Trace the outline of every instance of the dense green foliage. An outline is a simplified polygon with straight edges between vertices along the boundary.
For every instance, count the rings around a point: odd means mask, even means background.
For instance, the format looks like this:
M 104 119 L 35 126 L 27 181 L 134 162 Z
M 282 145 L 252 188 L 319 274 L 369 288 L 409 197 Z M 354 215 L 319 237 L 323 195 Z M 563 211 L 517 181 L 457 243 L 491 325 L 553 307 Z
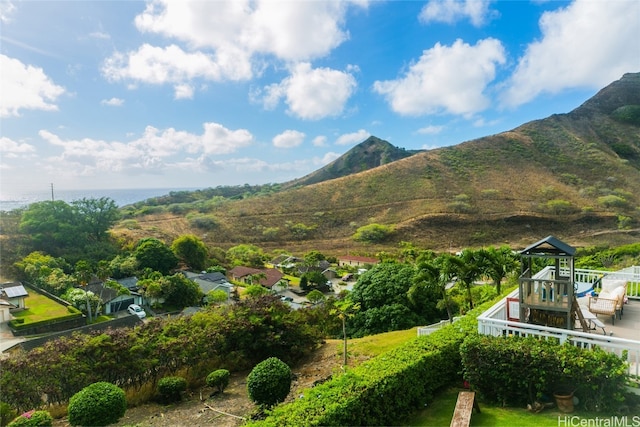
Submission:
M 356 241 L 371 243 L 377 243 L 385 241 L 389 237 L 393 231 L 393 227 L 387 225 L 377 224 L 370 224 L 358 228 L 355 234 L 353 235 L 353 239 Z
M 43 251 L 55 257 L 64 256 L 68 259 L 74 261 L 80 259 L 92 259 L 96 261 L 111 256 L 115 253 L 115 249 L 108 240 L 108 231 L 116 222 L 119 218 L 119 211 L 114 201 L 108 198 L 90 199 L 83 198 L 68 204 L 63 201 L 49 201 L 33 203 L 26 208 L 20 220 L 19 231 L 29 238 L 22 241 L 26 252 Z
M 491 302 L 479 307 L 463 319 L 428 336 L 419 337 L 374 358 L 324 383 L 305 391 L 303 396 L 291 403 L 275 407 L 267 419 L 249 424 L 253 426 L 274 426 L 282 427 L 344 425 L 395 425 L 417 409 L 429 403 L 440 389 L 461 380 L 459 371 L 460 359 L 459 347 L 467 335 L 477 333 L 477 323 L 474 317 L 490 306 Z
M 183 369 L 211 371 L 211 361 L 244 370 L 269 357 L 276 357 L 288 363 L 293 363 L 309 353 L 324 337 L 303 310 L 294 310 L 271 295 L 240 301 L 233 305 L 213 307 L 188 317 L 173 318 L 169 320 L 154 319 L 132 329 L 109 329 L 102 333 L 82 334 L 78 333 L 50 341 L 31 351 L 0 359 L 0 386 L 4 401 L 20 411 L 42 406 L 45 394 L 49 404 L 65 404 L 71 396 L 91 383 L 105 381 L 119 386 L 138 387 L 162 377 L 172 375 Z
M 148 269 L 152 271 L 156 271 L 166 275 L 170 273 L 178 264 L 178 259 L 170 247 L 160 240 L 153 238 L 144 238 L 139 241 L 134 252 L 135 257 L 139 264 L 139 269 Z
M 206 383 L 208 387 L 214 388 L 220 393 L 222 393 L 229 383 L 230 377 L 230 372 L 225 369 L 218 369 L 208 374 L 206 378 Z
M 160 399 L 164 403 L 171 403 L 180 401 L 182 398 L 182 392 L 186 391 L 187 387 L 187 381 L 184 377 L 178 376 L 168 376 L 160 379 L 157 385 L 157 389 Z
M 208 256 L 208 250 L 204 242 L 194 235 L 183 235 L 174 240 L 171 246 L 172 250 L 179 260 L 191 269 L 195 271 L 201 271 L 205 269 Z
M 73 426 L 105 426 L 116 422 L 125 414 L 127 406 L 125 392 L 119 387 L 107 382 L 96 382 L 84 388 L 70 398 L 68 408 L 68 415 L 69 423 Z
M 626 361 L 615 354 L 596 348 L 590 350 L 582 349 L 568 343 L 561 345 L 551 340 L 543 340 L 536 337 L 521 338 L 516 336 L 496 337 L 482 335 L 467 339 L 461 347 L 462 362 L 464 369 L 464 377 L 481 396 L 488 401 L 508 406 L 522 406 L 532 404 L 543 396 L 550 398 L 555 391 L 574 392 L 586 406 L 608 412 L 615 412 L 623 399 L 622 393 L 627 373 Z
M 53 424 L 53 418 L 48 411 L 42 410 L 37 411 L 33 410 L 19 416 L 9 423 L 7 427 L 51 427 Z
M 274 357 L 270 357 L 256 365 L 252 370 L 247 378 L 247 390 L 250 399 L 260 406 L 269 407 L 281 402 L 286 398 L 289 393 L 291 387 L 292 375 L 290 367 L 278 358 Z
M 408 293 L 414 281 L 415 267 L 411 264 L 392 262 L 384 262 L 375 266 L 361 276 L 347 298 L 360 306 L 359 310 L 347 324 L 347 336 L 358 337 L 377 333 L 409 328 L 419 324 L 427 324 L 442 319 L 443 313 L 436 306 L 439 295 L 430 289 L 424 289 L 420 299 L 409 300 Z

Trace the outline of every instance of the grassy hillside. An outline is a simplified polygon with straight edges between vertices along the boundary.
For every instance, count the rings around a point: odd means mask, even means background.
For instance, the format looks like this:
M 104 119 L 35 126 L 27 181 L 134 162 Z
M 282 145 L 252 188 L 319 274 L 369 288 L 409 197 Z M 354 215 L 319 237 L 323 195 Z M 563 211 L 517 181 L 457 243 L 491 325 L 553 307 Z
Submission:
M 444 148 L 421 152 L 378 166 L 362 162 L 364 171 L 356 173 L 352 168 L 356 157 L 348 156 L 309 178 L 270 194 L 238 200 L 220 199 L 205 206 L 155 209 L 153 214 L 136 217 L 115 230 L 119 237 L 133 240 L 150 234 L 169 241 L 181 234 L 194 232 L 210 245 L 225 248 L 242 243 L 253 243 L 268 250 L 282 248 L 295 252 L 317 249 L 330 254 L 369 254 L 396 249 L 401 240 L 438 250 L 505 243 L 520 248 L 551 233 L 577 247 L 602 242 L 620 244 L 637 240 L 640 212 L 640 74 L 626 74 L 622 79 L 611 84 L 574 111 L 527 123 L 513 130 Z M 358 227 L 372 223 L 392 225 L 396 232 L 383 244 L 372 245 L 353 241 L 352 236 Z M 199 218 L 208 220 L 206 227 L 197 228 Z M 379 152 L 370 158 L 382 158 Z

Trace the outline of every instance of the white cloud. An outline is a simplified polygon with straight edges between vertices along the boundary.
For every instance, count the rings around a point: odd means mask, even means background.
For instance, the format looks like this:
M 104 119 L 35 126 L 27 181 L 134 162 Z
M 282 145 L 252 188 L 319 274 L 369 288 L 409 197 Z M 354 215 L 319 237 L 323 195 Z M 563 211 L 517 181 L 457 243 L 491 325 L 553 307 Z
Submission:
M 0 137 L 0 149 L 1 157 L 6 158 L 13 158 L 31 154 L 31 153 L 35 153 L 36 150 L 34 146 L 26 143 L 17 142 L 9 138 L 5 137 Z
M 6 23 L 11 21 L 11 17 L 12 13 L 16 10 L 16 8 L 12 1 L 7 0 L 4 0 L 0 1 L 0 22 L 4 22 Z
M 435 22 L 441 22 L 451 24 L 463 19 L 468 18 L 473 25 L 477 27 L 481 26 L 489 19 L 494 16 L 496 12 L 489 9 L 492 0 L 430 0 L 423 8 L 419 15 L 419 20 L 424 23 Z
M 338 137 L 335 144 L 339 145 L 343 145 L 356 144 L 362 142 L 370 136 L 372 135 L 367 131 L 363 129 L 361 129 L 356 132 L 344 134 Z
M 276 2 L 268 0 L 239 0 L 204 2 L 158 0 L 148 3 L 145 11 L 135 18 L 136 27 L 143 32 L 149 32 L 180 40 L 196 48 L 206 48 L 223 51 L 230 47 L 245 52 L 250 56 L 257 54 L 271 54 L 280 59 L 296 61 L 322 57 L 348 38 L 348 33 L 343 28 L 345 16 L 348 5 L 367 7 L 364 3 L 359 4 L 342 1 L 318 1 Z
M 320 136 L 318 136 L 313 139 L 312 144 L 317 147 L 321 147 L 326 146 L 327 142 L 327 137 L 322 135 Z
M 291 148 L 299 146 L 302 144 L 306 135 L 304 133 L 294 130 L 286 130 L 280 134 L 275 136 L 272 141 L 274 146 L 278 148 Z
M 432 135 L 438 134 L 444 130 L 444 126 L 438 126 L 431 125 L 418 129 L 417 133 L 419 134 L 423 134 Z
M 185 94 L 186 82 L 198 78 L 211 81 L 234 80 L 241 80 L 250 78 L 252 74 L 249 63 L 243 62 L 243 58 L 237 57 L 220 58 L 200 52 L 187 52 L 175 44 L 162 48 L 143 44 L 138 50 L 124 54 L 118 52 L 105 60 L 102 70 L 104 76 L 111 81 L 119 81 L 123 80 L 153 84 L 174 84 L 176 88 L 176 97 Z
M 93 38 L 105 40 L 109 40 L 111 37 L 109 34 L 102 31 L 96 31 L 89 34 L 90 37 Z
M 61 148 L 61 153 L 49 159 L 51 170 L 58 168 L 61 174 L 94 175 L 101 173 L 115 172 L 129 174 L 142 172 L 151 173 L 161 173 L 168 168 L 174 168 L 191 163 L 185 159 L 187 155 L 207 157 L 232 153 L 253 143 L 253 136 L 245 129 L 231 130 L 217 123 L 205 123 L 203 134 L 196 134 L 171 128 L 160 130 L 151 126 L 146 127 L 141 137 L 130 142 L 94 140 L 90 138 L 65 140 L 46 130 L 39 131 L 41 138 L 50 144 Z
M 505 64 L 505 53 L 502 44 L 497 40 L 489 38 L 479 41 L 474 47 L 459 40 L 449 47 L 437 43 L 433 48 L 424 51 L 419 61 L 411 65 L 405 75 L 398 79 L 386 81 L 376 81 L 373 87 L 374 91 L 385 96 L 394 111 L 402 115 L 420 115 L 437 113 L 442 111 L 453 114 L 468 116 L 488 108 L 490 103 L 484 92 L 487 86 L 495 77 L 497 64 Z
M 0 117 L 19 116 L 21 110 L 36 110 L 55 111 L 59 108 L 54 103 L 58 97 L 65 93 L 65 89 L 53 83 L 49 77 L 44 73 L 43 69 L 24 64 L 18 60 L 0 54 L 0 68 L 2 72 L 0 76 L 0 86 L 2 94 L 0 98 Z
M 640 71 L 640 53 L 638 49 L 638 41 L 640 37 L 640 3 L 636 0 L 618 0 L 609 2 L 586 0 L 577 0 L 565 8 L 543 14 L 539 22 L 542 35 L 540 40 L 530 44 L 510 80 L 503 98 L 504 105 L 517 106 L 527 102 L 544 93 L 556 94 L 566 89 L 579 87 L 598 88 L 620 78 L 624 73 Z
M 140 32 L 157 34 L 166 38 L 175 40 L 185 46 L 179 47 L 176 43 L 164 48 L 145 44 L 136 51 L 115 54 L 104 63 L 103 74 L 112 81 L 133 81 L 155 84 L 185 84 L 193 79 L 200 78 L 218 82 L 228 80 L 247 80 L 260 73 L 270 57 L 287 62 L 305 61 L 326 56 L 349 37 L 345 24 L 345 17 L 349 7 L 367 8 L 368 1 L 297 1 L 285 2 L 266 0 L 188 1 L 154 0 L 147 2 L 146 9 L 135 18 L 135 25 Z M 310 112 L 298 105 L 293 97 L 291 111 L 293 115 L 317 114 L 324 116 L 334 113 Z M 176 98 L 188 98 L 185 93 L 176 88 Z M 340 94 L 333 94 L 339 98 L 333 101 L 339 103 Z
M 114 98 L 108 99 L 104 99 L 100 101 L 101 105 L 104 105 L 118 107 L 124 105 L 124 101 L 123 99 L 112 97 Z
M 291 75 L 280 83 L 265 87 L 265 95 L 263 99 L 265 108 L 275 108 L 280 98 L 284 97 L 288 107 L 289 114 L 303 119 L 316 120 L 331 116 L 336 116 L 343 112 L 346 103 L 353 93 L 357 84 L 354 77 L 349 73 L 327 68 L 312 68 L 310 63 L 299 63 L 292 68 Z
M 175 94 L 175 99 L 192 99 L 194 95 L 194 89 L 191 85 L 184 83 L 183 84 L 179 84 L 174 86 Z

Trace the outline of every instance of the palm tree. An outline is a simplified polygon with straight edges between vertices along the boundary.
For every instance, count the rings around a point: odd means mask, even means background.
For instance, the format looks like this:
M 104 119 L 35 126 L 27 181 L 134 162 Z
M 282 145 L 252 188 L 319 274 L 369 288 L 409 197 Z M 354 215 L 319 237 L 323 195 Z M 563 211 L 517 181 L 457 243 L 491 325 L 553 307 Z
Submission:
M 518 267 L 518 261 L 516 256 L 510 248 L 506 246 L 499 247 L 501 248 L 489 247 L 490 248 L 480 250 L 481 257 L 484 258 L 483 264 L 484 268 L 484 273 L 492 279 L 496 287 L 497 294 L 501 294 L 501 283 L 504 278 Z
M 447 288 L 453 278 L 455 273 L 452 266 L 451 260 L 452 256 L 448 254 L 442 254 L 436 258 L 433 258 L 433 254 L 427 254 L 427 257 L 421 257 L 417 264 L 417 271 L 416 280 L 418 284 L 422 282 L 435 289 L 441 294 L 447 313 L 449 321 L 452 322 L 453 318 L 449 295 Z
M 484 270 L 484 259 L 480 256 L 480 251 L 476 251 L 471 249 L 466 249 L 458 256 L 454 256 L 450 258 L 451 266 L 457 280 L 467 292 L 467 298 L 470 309 L 474 309 L 471 289 L 477 279 L 480 278 Z
M 93 271 L 88 261 L 81 260 L 76 263 L 75 267 L 75 271 L 74 275 L 79 285 L 84 289 L 86 297 L 87 312 L 88 322 L 91 323 L 92 319 L 91 305 L 89 300 L 89 296 L 87 286 L 93 276 Z

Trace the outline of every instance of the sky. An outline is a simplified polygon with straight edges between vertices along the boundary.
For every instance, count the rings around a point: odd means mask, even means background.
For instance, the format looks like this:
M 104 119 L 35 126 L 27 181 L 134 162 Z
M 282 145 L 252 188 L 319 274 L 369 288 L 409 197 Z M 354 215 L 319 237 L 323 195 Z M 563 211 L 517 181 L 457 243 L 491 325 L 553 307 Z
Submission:
M 53 183 L 58 189 L 203 188 L 231 185 L 280 183 L 304 176 L 326 165 L 372 135 L 409 150 L 449 146 L 510 130 L 529 121 L 572 111 L 625 73 L 640 72 L 640 0 L 514 1 L 459 0 L 417 1 L 225 0 L 215 1 L 164 0 L 144 1 L 64 1 L 0 0 L 0 194 L 47 190 Z

